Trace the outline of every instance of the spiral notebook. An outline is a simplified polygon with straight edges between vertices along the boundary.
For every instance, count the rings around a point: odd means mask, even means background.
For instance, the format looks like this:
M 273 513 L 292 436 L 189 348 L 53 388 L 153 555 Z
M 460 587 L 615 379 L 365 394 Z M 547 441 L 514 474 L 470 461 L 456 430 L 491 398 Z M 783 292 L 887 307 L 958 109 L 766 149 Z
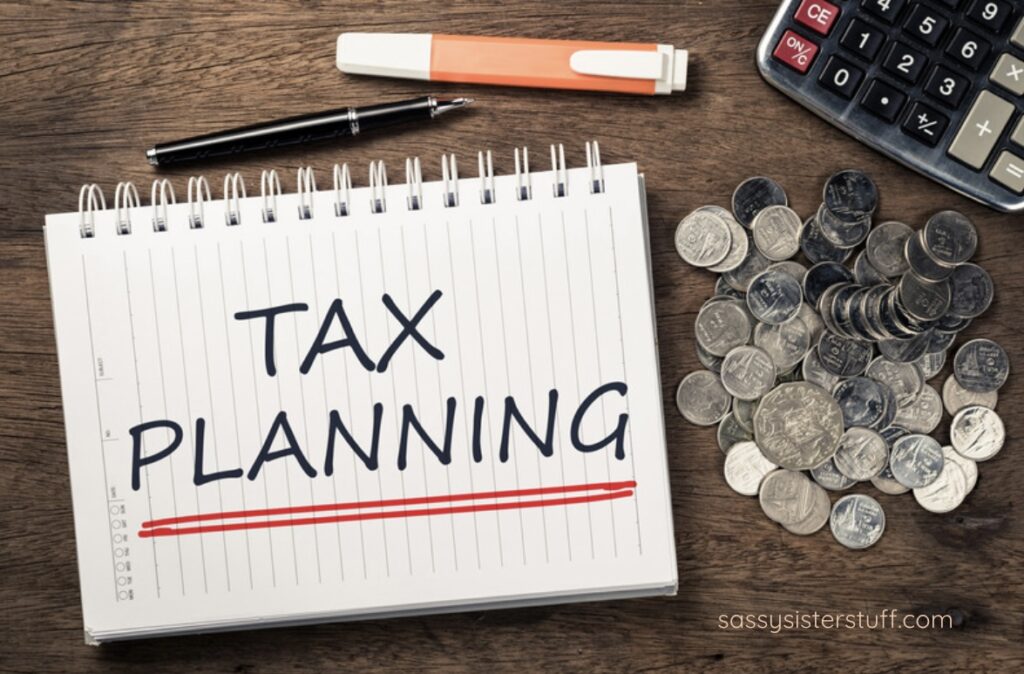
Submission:
M 334 167 L 333 188 L 317 189 L 312 169 L 300 170 L 296 193 L 283 193 L 277 173 L 264 171 L 259 195 L 248 195 L 238 173 L 225 178 L 223 199 L 212 200 L 207 180 L 191 179 L 181 204 L 168 181 L 156 181 L 144 206 L 132 184 L 118 184 L 110 209 L 95 184 L 82 189 L 79 212 L 46 216 L 45 237 L 56 328 L 86 638 L 93 643 L 157 635 L 675 593 L 677 580 L 652 300 L 643 182 L 634 163 L 603 166 L 589 145 L 587 167 L 566 169 L 560 152 L 551 171 L 529 171 L 525 149 L 514 174 L 494 177 L 490 154 L 479 156 L 480 177 L 459 178 L 454 156 L 445 156 L 441 181 L 423 183 L 418 159 L 408 161 L 406 180 L 389 184 L 383 163 L 371 164 L 369 186 L 353 188 L 348 166 Z

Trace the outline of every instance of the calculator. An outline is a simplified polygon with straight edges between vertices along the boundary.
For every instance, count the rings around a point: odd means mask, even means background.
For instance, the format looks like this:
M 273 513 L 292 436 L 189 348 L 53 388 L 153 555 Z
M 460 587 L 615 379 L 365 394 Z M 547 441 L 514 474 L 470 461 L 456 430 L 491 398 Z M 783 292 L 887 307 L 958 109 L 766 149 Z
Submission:
M 757 66 L 768 82 L 841 129 L 896 160 L 973 199 L 1003 212 L 1024 213 L 1024 3 L 1019 0 L 788 0 L 783 2 L 758 47 Z

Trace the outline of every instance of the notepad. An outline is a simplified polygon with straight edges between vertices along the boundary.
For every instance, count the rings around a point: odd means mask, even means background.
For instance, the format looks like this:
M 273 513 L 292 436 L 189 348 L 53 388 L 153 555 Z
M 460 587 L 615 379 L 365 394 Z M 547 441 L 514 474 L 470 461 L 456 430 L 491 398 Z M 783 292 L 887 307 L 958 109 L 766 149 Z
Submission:
M 80 212 L 46 216 L 45 236 L 58 349 L 86 638 L 90 643 L 182 633 L 675 593 L 677 580 L 642 179 L 633 163 L 459 179 L 453 159 L 443 181 L 386 183 L 384 166 L 374 165 L 371 187 L 351 187 L 348 167 L 335 167 L 335 189 L 315 190 L 313 171 L 300 172 L 298 193 L 281 193 L 276 174 L 265 172 L 261 196 L 244 196 L 238 176 L 225 180 L 225 199 L 211 200 L 206 180 L 191 180 L 187 200 L 174 204 L 168 182 L 154 184 L 152 204 L 140 205 L 134 187 L 120 184 L 110 209 L 95 186 L 83 189 Z

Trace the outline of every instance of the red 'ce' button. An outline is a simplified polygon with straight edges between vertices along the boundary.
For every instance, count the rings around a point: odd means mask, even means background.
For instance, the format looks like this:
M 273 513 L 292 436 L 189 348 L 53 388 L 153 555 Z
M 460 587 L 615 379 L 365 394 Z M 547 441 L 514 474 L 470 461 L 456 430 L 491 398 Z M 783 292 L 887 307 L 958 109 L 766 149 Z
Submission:
M 819 49 L 819 45 L 788 29 L 782 36 L 773 53 L 773 57 L 789 66 L 801 74 L 806 73 L 812 64 Z
M 829 33 L 840 13 L 840 8 L 824 0 L 803 0 L 795 13 L 795 20 L 806 27 L 824 36 Z

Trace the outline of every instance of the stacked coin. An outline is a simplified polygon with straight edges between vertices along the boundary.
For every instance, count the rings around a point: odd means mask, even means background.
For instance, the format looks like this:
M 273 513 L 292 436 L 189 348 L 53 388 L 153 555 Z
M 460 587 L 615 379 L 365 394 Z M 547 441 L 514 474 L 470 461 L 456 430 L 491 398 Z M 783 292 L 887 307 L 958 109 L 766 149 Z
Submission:
M 683 260 L 719 274 L 714 295 L 700 308 L 695 324 L 696 352 L 705 369 L 687 375 L 677 389 L 677 407 L 691 424 L 717 425 L 726 483 L 741 495 L 758 496 L 764 513 L 792 533 L 808 536 L 828 524 L 837 541 L 854 550 L 874 545 L 885 530 L 885 514 L 879 501 L 866 494 L 847 494 L 832 504 L 828 494 L 868 481 L 885 495 L 912 492 L 919 505 L 932 512 L 949 512 L 961 504 L 978 480 L 977 462 L 991 459 L 1002 447 L 1006 432 L 994 408 L 1010 368 L 1006 352 L 988 338 L 968 341 L 955 352 L 952 372 L 938 393 L 928 382 L 942 370 L 958 334 L 987 309 L 995 296 L 992 280 L 981 267 L 968 261 L 977 249 L 978 233 L 968 218 L 951 210 L 936 213 L 919 231 L 894 220 L 874 226 L 879 191 L 862 171 L 844 169 L 827 179 L 817 212 L 804 221 L 789 207 L 785 190 L 770 178 L 752 177 L 735 188 L 731 211 L 718 206 L 702 206 L 680 221 L 674 241 Z M 952 417 L 949 447 L 929 436 L 942 421 L 943 407 Z M 791 259 L 801 252 L 807 264 Z

